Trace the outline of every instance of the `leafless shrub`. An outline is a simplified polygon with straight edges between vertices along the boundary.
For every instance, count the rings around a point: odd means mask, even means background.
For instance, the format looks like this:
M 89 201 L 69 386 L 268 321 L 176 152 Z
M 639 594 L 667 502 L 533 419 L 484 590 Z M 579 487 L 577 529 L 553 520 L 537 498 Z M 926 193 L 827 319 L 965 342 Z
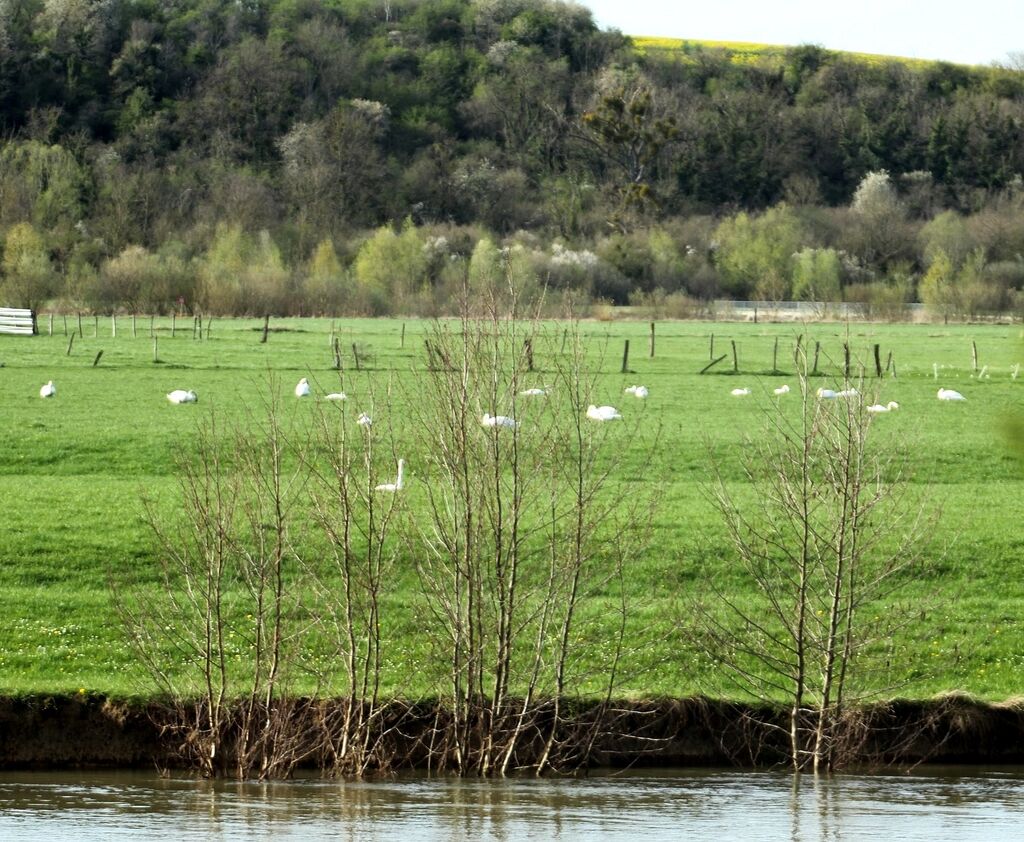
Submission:
M 768 725 L 787 730 L 789 761 L 795 769 L 828 769 L 857 754 L 851 748 L 864 737 L 856 732 L 867 720 L 852 715 L 853 707 L 892 689 L 870 656 L 881 649 L 892 661 L 891 640 L 915 615 L 898 609 L 894 596 L 922 560 L 922 541 L 929 519 L 908 499 L 903 464 L 900 458 L 875 446 L 870 435 L 872 419 L 859 395 L 820 400 L 810 388 L 806 358 L 800 360 L 799 407 L 792 418 L 778 407 L 766 412 L 766 434 L 746 443 L 742 479 L 749 492 L 745 496 L 717 470 L 712 494 L 726 525 L 742 576 L 755 587 L 756 600 L 743 602 L 719 583 L 710 583 L 712 594 L 699 608 L 696 640 L 740 694 L 768 703 L 787 701 L 788 722 Z M 863 384 L 847 381 L 842 388 L 863 391 Z
M 389 768 L 395 759 L 384 748 L 389 730 L 402 724 L 381 694 L 387 644 L 382 629 L 383 606 L 396 590 L 397 545 L 389 539 L 403 498 L 399 493 L 376 493 L 382 471 L 393 472 L 396 449 L 391 422 L 392 407 L 388 388 L 379 403 L 371 398 L 362 416 L 349 411 L 347 401 L 324 406 L 316 416 L 312 445 L 304 454 L 312 482 L 310 498 L 313 519 L 327 549 L 325 560 L 306 570 L 312 598 L 311 626 L 320 642 L 320 663 L 308 665 L 320 686 L 334 693 L 340 683 L 343 696 L 333 704 L 320 706 L 319 726 L 323 735 L 324 764 L 331 772 L 357 776 Z
M 616 439 L 621 447 L 631 431 L 620 422 L 602 425 L 585 417 L 597 387 L 587 348 L 577 332 L 550 337 L 533 314 L 520 312 L 514 273 L 508 272 L 505 286 L 465 295 L 462 318 L 455 324 L 437 323 L 429 344 L 444 362 L 421 377 L 414 422 L 426 449 L 421 469 L 425 514 L 410 522 L 408 543 L 418 545 L 417 565 L 429 621 L 423 624 L 443 673 L 435 678 L 447 713 L 431 741 L 432 766 L 465 774 L 502 774 L 524 766 L 538 771 L 586 764 L 593 741 L 609 719 L 577 716 L 570 698 L 584 686 L 614 688 L 624 641 L 626 607 L 620 582 L 625 564 L 645 543 L 626 537 L 644 533 L 643 507 L 613 496 L 609 480 L 619 460 L 609 451 Z M 620 619 L 611 632 L 607 616 L 594 619 L 597 595 L 613 593 Z M 607 651 L 600 678 L 588 674 L 596 646 Z M 542 373 L 532 372 L 535 357 L 554 362 Z M 523 396 L 528 388 L 544 389 L 545 395 Z
M 181 511 L 169 519 L 154 500 L 146 501 L 146 518 L 157 543 L 158 576 L 156 586 L 142 582 L 114 582 L 114 593 L 132 647 L 166 705 L 161 724 L 177 737 L 179 755 L 205 776 L 231 773 L 240 777 L 280 777 L 304 758 L 299 737 L 289 726 L 295 707 L 290 691 L 302 622 L 297 610 L 300 587 L 294 587 L 296 507 L 302 498 L 304 483 L 272 388 L 261 419 L 223 430 L 214 416 L 199 426 L 195 449 L 179 458 L 177 478 Z

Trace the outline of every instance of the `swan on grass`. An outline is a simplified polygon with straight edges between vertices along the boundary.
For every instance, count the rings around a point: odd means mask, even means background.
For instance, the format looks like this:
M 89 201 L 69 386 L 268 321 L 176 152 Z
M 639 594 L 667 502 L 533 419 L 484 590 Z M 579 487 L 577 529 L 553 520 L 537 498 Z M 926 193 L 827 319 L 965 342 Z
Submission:
M 644 399 L 649 396 L 649 392 L 648 388 L 642 385 L 631 385 L 624 390 L 624 394 L 630 394 L 640 399 Z
M 544 388 L 534 387 L 519 392 L 520 396 L 545 396 L 548 394 L 547 387 Z
M 776 396 L 780 396 L 788 393 L 791 391 L 788 383 L 774 389 L 773 392 Z
M 307 397 L 311 395 L 311 389 L 307 379 L 308 378 L 302 377 L 295 387 L 294 392 L 295 396 L 299 398 L 303 397 Z
M 884 413 L 899 409 L 899 404 L 894 401 L 889 401 L 886 405 L 876 404 L 866 407 L 866 411 L 870 413 Z
M 747 396 L 751 394 L 751 388 L 736 388 L 732 389 L 730 394 L 735 397 L 740 397 Z
M 167 400 L 173 404 L 178 404 L 193 403 L 197 402 L 197 395 L 195 391 L 178 389 L 166 394 Z
M 56 389 L 52 379 L 40 388 L 40 398 L 48 398 L 56 396 Z
M 481 419 L 482 426 L 487 427 L 496 427 L 514 429 L 519 428 L 519 423 L 510 417 L 501 415 L 493 416 L 485 412 Z
M 343 392 L 336 392 L 334 393 L 330 393 L 325 396 L 325 400 L 334 401 L 343 401 L 347 400 L 347 395 Z M 299 396 L 297 390 L 296 395 Z
M 405 460 L 400 458 L 398 461 L 398 469 L 397 478 L 394 483 L 386 483 L 375 486 L 375 491 L 388 492 L 396 492 L 402 490 L 403 486 L 404 470 Z
M 602 421 L 622 420 L 622 416 L 617 409 L 611 406 L 601 406 L 589 405 L 586 414 L 587 417 L 593 420 Z
M 819 399 L 836 399 L 840 394 L 834 390 L 826 388 L 817 388 L 816 394 Z
M 361 426 L 368 427 L 372 425 L 372 418 L 365 412 L 361 412 L 357 418 L 356 423 Z
M 955 390 L 940 388 L 937 394 L 938 399 L 944 401 L 965 401 L 966 399 L 962 394 Z

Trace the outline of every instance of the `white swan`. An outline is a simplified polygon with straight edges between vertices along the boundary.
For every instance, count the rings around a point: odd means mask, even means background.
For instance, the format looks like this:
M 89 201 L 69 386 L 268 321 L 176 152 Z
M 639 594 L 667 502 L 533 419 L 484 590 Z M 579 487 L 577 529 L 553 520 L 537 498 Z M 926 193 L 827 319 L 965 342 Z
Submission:
M 781 386 L 774 389 L 773 391 L 775 395 L 780 396 L 786 394 L 790 392 L 790 388 L 787 383 Z
M 510 417 L 501 415 L 493 416 L 485 412 L 481 419 L 482 426 L 487 427 L 500 427 L 514 429 L 519 428 L 519 423 Z
M 866 407 L 866 411 L 870 413 L 884 413 L 899 409 L 899 404 L 894 401 L 889 401 L 886 405 L 876 404 Z
M 940 388 L 938 391 L 937 396 L 939 400 L 948 401 L 965 401 L 966 399 L 962 394 L 955 390 Z
M 361 412 L 357 418 L 356 423 L 361 426 L 368 427 L 372 425 L 372 418 L 365 412 Z
M 390 492 L 396 492 L 402 490 L 403 486 L 404 466 L 404 459 L 398 459 L 398 472 L 396 482 L 392 483 L 386 483 L 375 486 L 375 491 Z
M 52 379 L 40 388 L 40 397 L 45 398 L 55 397 L 56 393 L 56 389 Z
M 601 406 L 589 405 L 586 414 L 588 418 L 598 421 L 622 420 L 622 416 L 617 409 L 611 406 Z
M 325 396 L 325 400 L 334 401 L 343 401 L 347 400 L 347 395 L 343 392 L 336 392 L 334 393 L 330 393 Z M 300 396 L 298 392 L 298 387 L 295 395 Z
M 853 387 L 836 392 L 836 398 L 845 398 L 856 397 L 860 394 L 857 389 Z
M 294 390 L 295 397 L 307 397 L 311 395 L 311 389 L 306 377 L 300 379 Z
M 166 397 L 171 403 L 176 404 L 192 403 L 197 402 L 197 395 L 195 391 L 177 389 L 167 394 Z
M 731 395 L 737 397 L 747 396 L 751 394 L 751 388 L 735 388 L 731 390 Z
M 816 392 L 817 397 L 820 399 L 836 399 L 840 394 L 834 390 L 825 388 L 819 388 Z
M 633 395 L 640 399 L 646 399 L 649 395 L 649 391 L 647 387 L 640 385 L 633 385 L 624 389 L 624 393 Z
M 535 387 L 518 392 L 522 396 L 545 396 L 549 393 L 546 388 L 539 388 Z

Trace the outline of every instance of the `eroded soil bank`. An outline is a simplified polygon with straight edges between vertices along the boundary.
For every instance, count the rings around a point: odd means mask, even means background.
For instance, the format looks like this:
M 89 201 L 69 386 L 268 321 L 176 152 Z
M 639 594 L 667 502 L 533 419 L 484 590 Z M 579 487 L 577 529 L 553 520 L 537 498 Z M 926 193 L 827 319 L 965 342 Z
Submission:
M 769 765 L 785 761 L 786 711 L 699 699 L 618 702 L 577 708 L 578 733 L 592 735 L 585 765 L 592 767 L 642 766 Z M 101 696 L 0 697 L 0 769 L 146 768 L 182 768 L 182 730 L 168 727 L 170 713 L 158 704 L 116 702 Z M 844 764 L 902 765 L 923 762 L 987 764 L 1024 763 L 1024 703 L 986 704 L 961 696 L 949 696 L 924 702 L 896 701 L 861 709 L 850 717 Z M 427 767 L 429 738 L 445 712 L 435 704 L 395 704 L 393 720 L 402 722 L 389 742 L 393 755 L 392 769 Z M 339 701 L 305 701 L 304 716 L 319 717 Z M 311 750 L 300 765 L 313 768 L 327 766 L 323 754 Z M 537 721 L 531 742 L 541 744 L 548 726 Z M 527 761 L 531 740 L 524 742 Z M 599 729 L 585 726 L 600 721 Z

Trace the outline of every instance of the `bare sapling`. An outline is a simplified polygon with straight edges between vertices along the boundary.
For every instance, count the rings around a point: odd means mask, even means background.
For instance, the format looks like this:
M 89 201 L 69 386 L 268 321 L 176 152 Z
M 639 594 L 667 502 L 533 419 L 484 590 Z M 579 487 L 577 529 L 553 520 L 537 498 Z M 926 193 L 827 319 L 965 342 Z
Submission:
M 657 429 L 645 431 L 647 439 L 641 437 L 644 413 L 618 431 L 588 419 L 586 410 L 600 392 L 594 351 L 583 338 L 578 321 L 571 320 L 569 351 L 554 362 L 554 380 L 565 410 L 556 414 L 554 437 L 560 444 L 561 458 L 553 462 L 553 506 L 546 523 L 552 563 L 547 584 L 548 604 L 555 636 L 547 645 L 551 673 L 549 730 L 537 768 L 538 774 L 551 766 L 563 771 L 586 765 L 598 734 L 615 734 L 611 713 L 626 714 L 626 710 L 611 711 L 624 652 L 640 646 L 643 635 L 630 622 L 630 609 L 622 579 L 627 569 L 645 553 L 660 483 L 652 482 L 626 496 L 612 492 L 612 480 L 620 473 L 626 449 L 633 449 L 641 476 L 649 476 L 647 468 L 657 447 Z M 587 641 L 597 642 L 605 654 L 600 676 L 586 674 Z M 601 625 L 596 625 L 589 609 L 603 595 L 610 596 Z M 576 714 L 588 701 L 596 713 L 588 718 L 565 714 L 567 706 Z M 589 700 L 575 688 L 588 685 L 595 687 Z M 627 443 L 616 452 L 615 438 L 621 437 Z
M 426 383 L 415 402 L 414 423 L 426 452 L 422 459 L 426 514 L 409 523 L 429 623 L 425 627 L 437 659 L 448 667 L 437 680 L 445 718 L 433 745 L 433 766 L 466 774 L 487 775 L 586 763 L 586 752 L 560 728 L 563 695 L 579 695 L 584 648 L 593 644 L 613 653 L 621 651 L 622 624 L 604 623 L 599 643 L 582 634 L 582 603 L 617 582 L 623 557 L 602 516 L 613 508 L 608 480 L 617 461 L 606 439 L 626 447 L 629 428 L 612 425 L 598 431 L 585 413 L 594 385 L 577 335 L 568 361 L 555 361 L 557 342 L 542 329 L 535 303 L 519 293 L 524 280 L 513 262 L 497 265 L 485 279 L 467 282 L 458 329 L 447 323 L 435 324 L 429 344 L 448 364 L 432 368 L 417 381 Z M 598 668 L 605 677 L 589 687 L 614 684 L 615 655 Z M 534 350 L 534 369 L 522 350 L 526 345 Z
M 304 495 L 304 480 L 291 431 L 282 422 L 274 381 L 262 407 L 263 415 L 224 430 L 213 415 L 198 426 L 195 445 L 178 459 L 176 515 L 169 514 L 167 501 L 147 500 L 145 515 L 155 539 L 156 582 L 112 580 L 116 601 L 130 641 L 152 684 L 169 705 L 165 727 L 180 735 L 181 756 L 204 776 L 283 777 L 316 749 L 298 722 L 290 690 L 304 627 L 298 596 L 303 589 L 295 534 L 296 507 Z
M 405 495 L 398 492 L 381 493 L 376 490 L 386 473 L 389 477 L 399 456 L 391 420 L 393 413 L 390 383 L 381 396 L 374 395 L 361 415 L 353 416 L 344 400 L 323 407 L 316 417 L 313 444 L 306 456 L 310 472 L 313 519 L 327 547 L 326 563 L 315 564 L 308 577 L 314 588 L 314 627 L 324 643 L 322 668 L 311 666 L 322 689 L 334 694 L 341 689 L 340 705 L 323 705 L 320 723 L 324 736 L 324 764 L 332 773 L 356 776 L 387 769 L 397 760 L 382 749 L 390 730 L 401 724 L 385 717 L 398 707 L 381 696 L 386 646 L 382 618 L 384 608 L 396 591 L 397 542 L 391 538 L 395 519 L 404 503 Z
M 753 584 L 757 597 L 752 601 L 736 599 L 724 583 L 709 583 L 711 591 L 697 612 L 699 645 L 717 666 L 731 691 L 756 702 L 786 705 L 785 727 L 769 716 L 761 725 L 785 730 L 786 753 L 794 770 L 829 770 L 853 756 L 851 738 L 855 707 L 892 688 L 874 657 L 895 627 L 913 620 L 896 602 L 897 591 L 911 580 L 910 573 L 922 563 L 922 540 L 927 522 L 923 508 L 908 501 L 904 461 L 876 441 L 861 393 L 864 382 L 843 381 L 840 398 L 820 399 L 809 385 L 806 353 L 798 356 L 799 400 L 788 413 L 775 406 L 765 412 L 765 433 L 747 441 L 738 475 L 729 476 L 722 464 L 714 464 L 713 498 L 725 524 L 740 575 Z

